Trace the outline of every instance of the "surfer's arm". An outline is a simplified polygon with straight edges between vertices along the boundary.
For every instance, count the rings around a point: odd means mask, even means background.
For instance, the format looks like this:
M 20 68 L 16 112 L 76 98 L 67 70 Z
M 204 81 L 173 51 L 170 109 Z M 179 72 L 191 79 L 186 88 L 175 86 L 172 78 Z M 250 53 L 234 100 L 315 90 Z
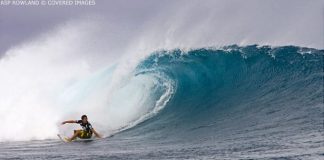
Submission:
M 103 137 L 100 135 L 100 134 L 95 131 L 96 130 L 92 128 L 91 130 L 95 135 L 96 137 L 101 138 Z
M 62 122 L 62 126 L 63 125 L 67 123 L 76 123 L 78 121 L 74 120 L 69 120 Z

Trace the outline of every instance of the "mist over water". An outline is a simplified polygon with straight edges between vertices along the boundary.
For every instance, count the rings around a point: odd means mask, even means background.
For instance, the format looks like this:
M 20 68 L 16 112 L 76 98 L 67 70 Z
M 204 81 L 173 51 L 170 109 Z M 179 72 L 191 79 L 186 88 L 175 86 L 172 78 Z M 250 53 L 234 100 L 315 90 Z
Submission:
M 78 39 L 86 39 L 88 33 L 82 34 L 81 30 L 93 27 L 86 24 L 78 23 L 78 27 L 67 25 L 59 27 L 53 32 L 42 36 L 31 42 L 19 46 L 8 51 L 5 57 L 1 59 L 0 65 L 1 81 L 2 88 L 1 92 L 1 119 L 4 126 L 12 129 L 4 131 L 0 138 L 2 140 L 23 140 L 55 138 L 56 134 L 60 132 L 66 133 L 71 128 L 65 129 L 62 127 L 58 127 L 60 122 L 66 119 L 79 119 L 80 115 L 84 114 L 88 114 L 94 124 L 101 127 L 100 131 L 108 135 L 114 132 L 120 128 L 135 124 L 135 121 L 150 115 L 150 111 L 156 112 L 168 99 L 168 94 L 160 91 L 163 90 L 170 91 L 170 86 L 156 84 L 162 81 L 162 79 L 153 77 L 141 76 L 132 77 L 132 66 L 118 64 L 118 61 L 107 63 L 108 67 L 98 70 L 89 61 L 82 50 L 83 40 Z
M 158 5 L 149 3 L 142 5 L 140 0 L 137 5 L 118 3 L 113 5 L 125 7 L 120 10 L 96 8 L 79 15 L 73 15 L 40 32 L 11 45 L 1 54 L 0 65 L 0 124 L 5 128 L 0 135 L 0 142 L 13 141 L 23 141 L 27 144 L 35 140 L 45 140 L 44 143 L 57 138 L 56 133 L 70 135 L 77 125 L 59 125 L 64 120 L 79 119 L 81 115 L 87 114 L 91 123 L 98 131 L 106 136 L 116 135 L 107 141 L 98 142 L 97 146 L 113 148 L 113 143 L 122 145 L 116 151 L 124 150 L 128 153 L 134 153 L 140 158 L 151 157 L 143 154 L 155 150 L 163 150 L 156 154 L 156 159 L 161 154 L 172 156 L 194 151 L 210 159 L 215 154 L 229 158 L 225 152 L 245 155 L 250 152 L 257 158 L 259 152 L 249 150 L 258 147 L 262 153 L 272 157 L 274 153 L 281 156 L 303 157 L 308 155 L 312 158 L 319 156 L 323 147 L 318 145 L 323 142 L 319 131 L 321 119 L 321 94 L 323 90 L 321 83 L 323 59 L 322 1 L 285 1 L 280 4 L 274 1 L 210 1 L 203 3 L 196 1 L 180 1 Z M 98 155 L 116 154 L 102 150 Z M 164 148 L 174 147 L 175 154 Z M 139 146 L 137 151 L 131 146 Z M 1 11 L 9 13 L 9 9 Z

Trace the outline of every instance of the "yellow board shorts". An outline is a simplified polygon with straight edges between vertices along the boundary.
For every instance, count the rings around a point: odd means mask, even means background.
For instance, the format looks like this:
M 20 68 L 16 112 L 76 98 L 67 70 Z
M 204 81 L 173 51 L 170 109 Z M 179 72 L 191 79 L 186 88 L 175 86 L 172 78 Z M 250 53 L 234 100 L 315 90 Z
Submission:
M 77 130 L 81 132 L 80 133 L 78 136 L 78 138 L 83 139 L 88 139 L 92 137 L 92 133 L 90 132 L 84 131 L 86 130 Z M 74 130 L 74 132 L 78 131 L 76 130 Z

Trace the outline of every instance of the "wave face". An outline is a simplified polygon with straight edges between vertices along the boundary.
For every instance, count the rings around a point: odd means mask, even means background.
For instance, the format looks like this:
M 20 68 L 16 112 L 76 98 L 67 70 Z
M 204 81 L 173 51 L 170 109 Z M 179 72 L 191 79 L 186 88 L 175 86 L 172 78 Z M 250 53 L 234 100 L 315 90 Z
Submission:
M 137 138 L 174 144 L 178 142 L 214 146 L 229 145 L 233 148 L 237 145 L 242 147 L 243 142 L 245 148 L 263 146 L 264 150 L 287 147 L 291 149 L 293 143 L 297 148 L 301 146 L 311 146 L 324 140 L 320 138 L 322 100 L 323 90 L 323 73 L 322 69 L 323 63 L 323 50 L 319 50 L 292 46 L 274 47 L 253 45 L 244 47 L 234 45 L 216 49 L 203 48 L 187 51 L 178 50 L 166 51 L 157 51 L 145 59 L 137 66 L 135 75 L 162 75 L 174 84 L 174 93 L 162 111 L 150 119 L 115 136 L 119 137 L 130 136 L 135 139 Z M 282 151 L 287 153 L 287 149 Z M 302 141 L 306 139 L 310 141 Z
M 0 133 L 0 140 L 24 136 L 22 140 L 30 140 L 32 135 L 37 140 L 41 140 L 47 137 L 54 138 L 57 131 L 55 122 L 87 113 L 94 127 L 106 135 L 115 134 L 115 136 L 92 143 L 92 147 L 82 144 L 62 145 L 54 140 L 15 142 L 9 143 L 3 142 L 0 151 L 4 151 L 5 158 L 16 158 L 24 154 L 29 146 L 33 152 L 25 159 L 33 159 L 39 155 L 52 158 L 57 156 L 71 158 L 71 153 L 78 153 L 87 149 L 87 153 L 77 154 L 76 159 L 80 159 L 79 155 L 99 159 L 107 159 L 107 157 L 126 159 L 161 159 L 161 157 L 173 159 L 201 158 L 212 159 L 254 159 L 263 158 L 320 159 L 323 155 L 322 118 L 323 110 L 323 62 L 324 50 L 290 46 L 277 47 L 252 45 L 244 47 L 233 45 L 220 48 L 203 48 L 186 51 L 181 49 L 157 51 L 131 65 L 119 63 L 103 69 L 93 74 L 74 72 L 77 67 L 67 70 L 68 75 L 55 74 L 57 80 L 52 86 L 47 84 L 48 71 L 51 70 L 50 75 L 62 72 L 52 69 L 63 65 L 53 66 L 42 72 L 37 72 L 38 77 L 37 90 L 28 90 L 28 94 L 22 97 L 28 102 L 15 98 L 19 105 L 11 105 L 15 108 L 1 108 L 2 125 L 10 130 Z M 1 63 L 6 64 L 13 64 L 8 66 L 10 73 L 16 73 L 10 66 L 16 66 L 18 56 Z M 72 128 L 63 128 L 63 132 L 70 136 Z M 51 104 L 44 103 L 37 109 L 39 98 Z M 30 88 L 30 83 L 25 82 L 19 86 Z M 32 114 L 17 114 L 26 112 L 33 108 Z M 31 119 L 33 124 L 26 125 Z M 21 67 L 16 72 L 21 74 Z M 31 83 L 35 80 L 31 75 Z M 14 155 L 7 152 L 15 151 Z M 20 121 L 14 121 L 18 116 Z M 17 152 L 17 147 L 23 149 Z M 17 94 L 11 93 L 9 97 Z M 41 126 L 43 131 L 38 131 Z M 15 131 L 15 135 L 9 134 Z M 26 107 L 19 109 L 22 105 Z

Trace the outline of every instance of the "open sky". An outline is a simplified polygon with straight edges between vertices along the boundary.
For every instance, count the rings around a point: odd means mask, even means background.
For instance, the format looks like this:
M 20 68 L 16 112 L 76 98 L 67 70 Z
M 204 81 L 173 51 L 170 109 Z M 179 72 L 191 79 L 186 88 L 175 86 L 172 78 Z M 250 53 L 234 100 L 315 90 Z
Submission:
M 143 43 L 154 43 L 154 46 L 162 47 L 171 43 L 176 45 L 170 46 L 186 46 L 190 47 L 227 45 L 235 43 L 244 45 L 257 43 L 258 44 L 283 45 L 290 44 L 318 48 L 323 48 L 323 28 L 324 0 L 285 0 L 281 1 L 273 0 L 205 0 L 203 1 L 197 0 L 103 0 L 96 0 L 96 5 L 92 6 L 0 6 L 0 55 L 3 55 L 8 49 L 29 41 L 40 35 L 52 30 L 57 26 L 67 23 L 76 19 L 90 19 L 99 23 L 102 28 L 107 28 L 100 30 L 102 37 L 97 40 L 104 41 L 111 50 L 120 50 L 124 45 L 134 41 L 145 39 Z M 97 43 L 103 45 L 103 42 Z
M 61 120 L 78 114 L 72 104 L 83 112 L 96 115 L 96 121 L 103 122 L 104 117 L 108 117 L 110 123 L 117 128 L 144 112 L 130 112 L 128 108 L 109 112 L 111 116 L 106 116 L 106 112 L 102 112 L 102 116 L 97 116 L 98 110 L 93 108 L 104 109 L 110 99 L 112 105 L 119 106 L 117 102 L 121 87 L 128 78 L 143 59 L 154 51 L 163 49 L 167 50 L 177 48 L 185 50 L 202 47 L 216 47 L 235 44 L 242 45 L 250 45 L 255 44 L 276 46 L 293 45 L 323 49 L 323 12 L 324 0 L 158 0 L 96 0 L 96 6 L 0 6 L 0 120 L 4 128 L 11 128 L 0 133 L 0 140 L 14 138 L 28 140 L 37 135 L 40 125 L 43 131 L 37 138 L 42 139 L 55 136 L 58 132 L 56 123 Z M 124 117 L 124 121 L 110 120 L 117 112 Z M 101 90 L 90 96 L 91 89 L 97 87 Z M 126 88 L 122 93 L 126 95 L 133 93 Z M 130 101 L 125 101 L 130 108 L 134 103 Z M 142 78 L 137 80 L 142 83 Z

